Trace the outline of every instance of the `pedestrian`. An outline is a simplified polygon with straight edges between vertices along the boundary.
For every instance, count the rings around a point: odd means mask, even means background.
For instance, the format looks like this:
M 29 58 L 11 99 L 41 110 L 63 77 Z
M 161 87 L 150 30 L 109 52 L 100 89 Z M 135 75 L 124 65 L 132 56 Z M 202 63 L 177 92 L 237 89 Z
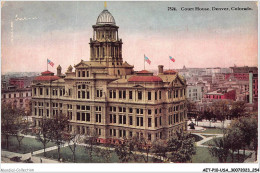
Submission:
M 40 158 L 40 163 L 42 163 L 42 158 Z

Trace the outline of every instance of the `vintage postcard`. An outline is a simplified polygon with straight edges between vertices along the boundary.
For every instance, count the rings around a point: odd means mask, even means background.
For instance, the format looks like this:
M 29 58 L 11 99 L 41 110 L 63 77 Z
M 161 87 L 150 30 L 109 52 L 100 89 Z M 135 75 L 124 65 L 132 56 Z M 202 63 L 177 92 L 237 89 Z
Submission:
M 1 1 L 1 172 L 120 172 L 193 172 L 259 172 L 258 157 L 258 1 L 52 1 Z

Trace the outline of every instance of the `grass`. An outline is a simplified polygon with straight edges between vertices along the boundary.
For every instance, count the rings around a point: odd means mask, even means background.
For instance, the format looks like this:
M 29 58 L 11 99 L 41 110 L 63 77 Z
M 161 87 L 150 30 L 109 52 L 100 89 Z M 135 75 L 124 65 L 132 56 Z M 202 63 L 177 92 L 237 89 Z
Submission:
M 21 149 L 19 150 L 18 148 L 19 144 L 16 138 L 17 137 L 12 136 L 10 137 L 9 138 L 9 147 L 8 151 L 24 154 L 29 153 L 32 151 L 35 151 L 43 149 L 43 144 L 37 141 L 33 138 L 24 137 L 21 143 Z M 2 149 L 7 150 L 6 143 L 6 142 L 5 138 L 2 138 L 1 145 Z M 51 142 L 49 142 L 46 147 L 46 148 L 54 146 L 55 144 Z
M 206 130 L 204 131 L 199 132 L 199 133 L 203 133 L 214 134 L 223 134 L 223 129 L 217 128 L 206 128 Z
M 208 148 L 202 147 L 196 147 L 196 153 L 192 158 L 192 163 L 219 163 L 218 158 L 216 157 L 211 156 L 210 152 L 209 152 Z M 238 162 L 237 159 L 237 155 L 238 154 L 234 155 L 234 163 L 242 163 L 247 157 L 247 154 L 245 158 L 242 157 L 244 156 L 240 154 L 240 161 Z M 231 155 L 229 155 L 227 161 L 227 163 L 231 163 L 232 160 Z
M 89 155 L 84 146 L 77 146 L 76 149 L 76 163 L 107 163 L 107 162 L 104 157 L 97 156 L 95 152 L 94 153 L 93 160 L 91 160 Z M 63 147 L 65 148 L 61 148 L 61 158 L 62 158 L 64 162 L 73 162 L 73 156 L 72 152 L 69 147 Z M 56 160 L 58 159 L 58 151 L 56 150 L 51 150 L 53 151 L 46 152 L 46 157 L 51 159 Z M 111 155 L 110 156 L 109 163 L 120 163 L 120 161 L 115 151 L 112 151 Z M 43 157 L 43 153 L 36 155 L 39 157 Z M 144 162 L 142 158 L 140 161 L 140 163 Z M 153 162 L 152 161 L 151 157 L 149 162 Z
M 216 137 L 216 135 L 201 135 L 207 138 L 212 137 Z
M 206 143 L 202 143 L 202 145 L 211 145 L 215 146 L 215 143 L 213 142 L 214 138 L 210 140 L 205 142 Z M 220 140 L 221 138 L 222 137 L 218 137 L 217 139 L 216 137 L 216 140 Z
M 193 136 L 195 140 L 195 142 L 197 142 L 203 139 L 203 138 L 195 134 L 191 134 L 192 138 Z

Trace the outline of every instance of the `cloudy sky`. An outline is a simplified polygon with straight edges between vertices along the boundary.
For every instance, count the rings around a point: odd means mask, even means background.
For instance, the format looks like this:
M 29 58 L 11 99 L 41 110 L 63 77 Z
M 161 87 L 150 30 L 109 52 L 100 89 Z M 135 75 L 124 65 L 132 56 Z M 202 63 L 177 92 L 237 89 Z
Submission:
M 257 66 L 257 37 L 257 7 L 256 2 L 113 2 L 107 1 L 108 9 L 114 17 L 119 28 L 119 36 L 123 41 L 123 60 L 135 66 L 135 70 L 141 70 L 143 67 L 143 60 L 144 54 L 149 57 L 152 62 L 151 65 L 146 65 L 146 69 L 156 69 L 159 64 L 163 65 L 167 68 L 182 68 L 184 64 L 187 67 L 229 67 L 235 64 L 238 66 Z M 105 7 L 102 1 L 94 2 L 9 2 L 2 3 L 2 16 L 1 20 L 2 34 L 2 72 L 46 71 L 46 59 L 49 58 L 54 62 L 55 67 L 49 67 L 49 70 L 56 72 L 56 67 L 60 64 L 64 72 L 69 65 L 77 64 L 81 59 L 85 60 L 89 60 L 89 40 L 93 35 L 92 27 L 96 22 L 98 16 Z M 218 7 L 222 8 L 227 7 L 249 7 L 253 9 L 248 11 L 210 11 L 206 12 L 194 11 L 181 11 L 180 7 Z M 170 63 L 169 59 L 169 55 L 176 59 L 176 63 Z M 178 11 L 168 11 L 168 7 L 176 7 Z

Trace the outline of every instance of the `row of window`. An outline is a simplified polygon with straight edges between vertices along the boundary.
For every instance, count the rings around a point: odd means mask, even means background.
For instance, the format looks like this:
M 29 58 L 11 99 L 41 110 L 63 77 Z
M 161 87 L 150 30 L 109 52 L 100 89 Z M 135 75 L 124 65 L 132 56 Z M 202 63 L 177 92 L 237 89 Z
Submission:
M 90 76 L 90 72 L 89 71 L 81 70 L 82 71 L 78 70 L 77 75 L 77 77 L 89 77 Z
M 126 90 L 119 90 L 118 93 L 118 98 L 121 99 L 126 99 Z M 117 94 L 116 90 L 110 90 L 109 93 L 109 98 L 115 99 L 116 97 L 117 99 Z M 154 100 L 161 99 L 162 97 L 161 91 L 154 91 Z M 143 98 L 143 93 L 142 91 L 138 91 L 138 95 L 137 95 L 138 100 L 142 100 Z M 133 91 L 129 90 L 131 91 L 128 91 L 128 99 L 131 100 L 133 99 Z M 147 98 L 148 100 L 152 100 L 152 92 L 150 91 L 146 92 L 148 93 Z
M 28 93 L 23 94 L 25 93 L 20 93 L 18 94 L 13 94 L 13 98 L 20 97 L 27 97 L 31 95 Z M 3 98 L 5 99 L 8 98 L 12 98 L 12 94 L 3 94 Z

